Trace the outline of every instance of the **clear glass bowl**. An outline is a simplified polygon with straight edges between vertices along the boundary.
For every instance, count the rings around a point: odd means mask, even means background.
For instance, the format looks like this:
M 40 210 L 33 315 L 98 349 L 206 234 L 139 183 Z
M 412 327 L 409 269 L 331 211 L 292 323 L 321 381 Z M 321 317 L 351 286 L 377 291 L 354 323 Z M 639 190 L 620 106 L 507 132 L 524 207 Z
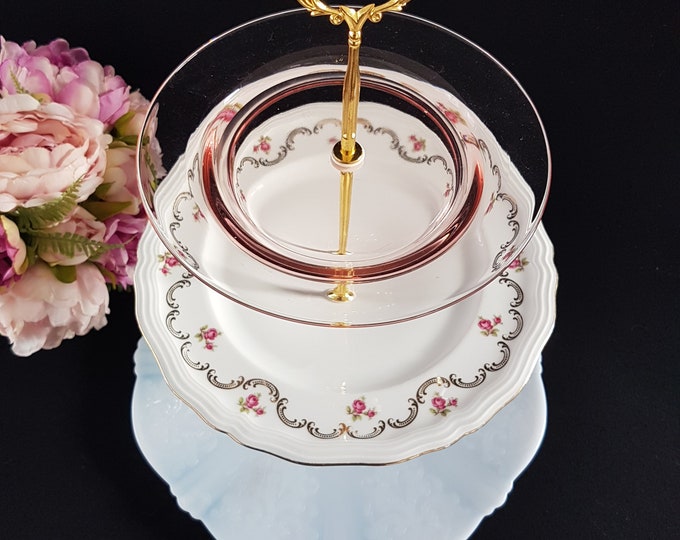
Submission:
M 531 239 L 546 207 L 551 175 L 550 151 L 541 119 L 528 96 L 508 70 L 481 48 L 441 25 L 404 13 L 387 13 L 379 24 L 366 23 L 361 51 L 361 95 L 357 139 L 365 153 L 364 165 L 355 173 L 347 253 L 337 254 L 339 174 L 330 163 L 331 148 L 340 135 L 342 80 L 345 72 L 347 31 L 300 8 L 267 16 L 227 31 L 195 51 L 168 78 L 155 95 L 144 127 L 145 139 L 158 138 L 168 174 L 159 179 L 141 144 L 138 161 L 141 186 L 150 223 L 165 246 L 190 272 L 220 294 L 260 312 L 290 320 L 324 326 L 365 327 L 409 320 L 447 308 L 482 289 L 507 268 Z M 355 293 L 351 302 L 331 302 L 327 292 L 340 282 Z

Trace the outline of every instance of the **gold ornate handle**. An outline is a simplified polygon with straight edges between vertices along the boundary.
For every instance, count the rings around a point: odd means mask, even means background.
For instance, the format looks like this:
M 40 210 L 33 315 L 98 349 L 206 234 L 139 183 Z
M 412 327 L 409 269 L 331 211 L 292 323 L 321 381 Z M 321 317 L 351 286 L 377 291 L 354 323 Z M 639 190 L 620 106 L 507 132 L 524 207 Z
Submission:
M 349 28 L 348 39 L 348 62 L 343 87 L 342 102 L 343 106 L 342 123 L 341 154 L 343 162 L 348 163 L 354 159 L 356 142 L 357 119 L 360 90 L 359 51 L 362 40 L 362 28 L 367 21 L 375 23 L 380 21 L 384 13 L 389 12 L 400 11 L 411 0 L 390 0 L 379 5 L 369 4 L 357 10 L 346 6 L 331 7 L 323 2 L 316 0 L 297 0 L 300 4 L 308 10 L 312 16 L 329 16 L 330 22 L 336 26 L 346 22 Z

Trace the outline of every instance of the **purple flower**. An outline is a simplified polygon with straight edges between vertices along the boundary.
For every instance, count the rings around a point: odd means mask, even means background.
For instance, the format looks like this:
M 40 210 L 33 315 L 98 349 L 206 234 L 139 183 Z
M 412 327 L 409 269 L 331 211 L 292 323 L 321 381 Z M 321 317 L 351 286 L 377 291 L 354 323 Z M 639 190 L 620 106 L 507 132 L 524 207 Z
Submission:
M 122 245 L 106 252 L 96 261 L 101 264 L 106 271 L 105 275 L 107 282 L 126 288 L 133 285 L 134 270 L 137 262 L 137 249 L 140 236 L 146 225 L 147 220 L 145 215 L 132 216 L 128 214 L 118 214 L 105 221 L 106 230 L 104 241 L 111 245 Z
M 24 43 L 23 48 L 32 56 L 45 57 L 53 64 L 60 68 L 67 66 L 71 66 L 91 59 L 88 53 L 84 48 L 71 48 L 67 40 L 58 37 L 48 44 L 37 47 L 34 41 Z
M 27 42 L 23 46 L 7 41 L 0 37 L 0 85 L 5 93 L 12 94 L 28 93 L 47 101 L 54 101 L 68 106 L 78 113 L 101 120 L 108 129 L 129 110 L 130 88 L 111 66 L 103 66 L 99 63 L 90 59 L 88 53 L 82 48 L 71 49 L 67 41 L 58 39 L 45 46 L 37 47 L 34 41 Z
M 26 247 L 24 242 L 21 238 L 16 224 L 5 216 L 0 215 L 0 291 L 11 284 L 18 279 L 20 275 L 26 270 L 28 263 L 26 256 Z

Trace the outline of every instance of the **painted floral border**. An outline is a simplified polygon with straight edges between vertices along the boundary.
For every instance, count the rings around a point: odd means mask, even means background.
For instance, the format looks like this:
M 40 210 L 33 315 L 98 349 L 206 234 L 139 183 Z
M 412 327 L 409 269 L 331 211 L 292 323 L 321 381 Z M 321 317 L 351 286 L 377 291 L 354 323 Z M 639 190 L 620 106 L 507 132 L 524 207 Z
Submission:
M 325 440 L 335 439 L 343 435 L 356 439 L 374 439 L 389 428 L 402 429 L 412 425 L 422 410 L 443 418 L 453 413 L 462 398 L 457 396 L 445 397 L 442 392 L 449 388 L 463 390 L 479 387 L 492 374 L 499 371 L 509 363 L 511 356 L 510 343 L 520 335 L 523 327 L 523 318 L 519 310 L 524 301 L 524 294 L 520 285 L 510 277 L 511 273 L 522 271 L 529 262 L 521 258 L 496 281 L 497 285 L 508 287 L 513 293 L 506 306 L 498 313 L 478 315 L 478 321 L 472 321 L 479 331 L 480 339 L 495 339 L 499 355 L 496 361 L 482 363 L 473 376 L 461 376 L 453 373 L 443 376 L 433 376 L 423 381 L 405 401 L 405 412 L 403 416 L 383 419 L 380 410 L 374 406 L 370 406 L 366 396 L 358 396 L 347 405 L 344 412 L 348 418 L 330 429 L 321 427 L 313 418 L 292 418 L 288 416 L 289 398 L 282 396 L 277 386 L 266 378 L 224 377 L 207 360 L 218 348 L 222 333 L 218 324 L 204 323 L 189 330 L 175 328 L 181 310 L 178 292 L 191 288 L 195 278 L 189 273 L 185 272 L 168 287 L 165 294 L 167 309 L 165 320 L 167 329 L 172 337 L 179 342 L 179 352 L 185 363 L 192 369 L 203 372 L 211 385 L 222 390 L 241 391 L 234 404 L 240 412 L 248 414 L 253 413 L 255 418 L 266 414 L 267 407 L 264 403 L 267 399 L 274 407 L 279 420 L 287 427 L 295 429 L 304 429 L 315 438 Z M 175 269 L 182 270 L 168 253 L 158 255 L 158 272 L 171 279 Z M 358 430 L 358 422 L 364 420 L 369 422 L 368 430 Z M 197 353 L 201 359 L 196 361 Z
M 514 245 L 519 236 L 520 224 L 516 219 L 518 212 L 517 202 L 508 193 L 502 192 L 502 182 L 500 169 L 493 161 L 489 147 L 483 139 L 467 134 L 462 137 L 463 143 L 475 145 L 486 158 L 491 171 L 497 182 L 497 188 L 491 195 L 486 212 L 489 213 L 495 205 L 502 202 L 508 206 L 507 221 L 510 237 L 500 245 L 492 264 L 492 271 L 497 271 L 508 261 L 515 257 Z M 295 128 L 288 133 L 283 144 L 274 144 L 269 136 L 263 134 L 253 148 L 253 156 L 242 158 L 236 173 L 236 187 L 238 190 L 238 177 L 244 166 L 271 166 L 280 163 L 295 147 L 295 138 L 300 135 L 311 135 L 319 133 L 326 124 L 333 123 L 340 125 L 340 119 L 328 118 L 316 122 L 313 128 L 301 127 Z M 369 134 L 388 135 L 390 148 L 396 151 L 401 158 L 412 163 L 425 164 L 441 163 L 450 179 L 443 192 L 444 198 L 453 194 L 454 175 L 445 158 L 439 155 L 426 155 L 426 141 L 414 134 L 409 135 L 407 144 L 402 144 L 396 132 L 387 127 L 376 127 L 367 119 L 361 118 L 357 121 Z M 174 221 L 170 223 L 169 230 L 174 240 L 177 251 L 191 268 L 198 271 L 199 265 L 196 259 L 191 255 L 189 247 L 179 238 L 179 233 L 185 220 L 181 208 L 187 200 L 193 202 L 190 213 L 194 221 L 199 221 L 204 215 L 194 198 L 194 183 L 200 182 L 199 175 L 200 156 L 197 152 L 193 157 L 191 166 L 187 171 L 187 189 L 177 195 L 173 203 L 173 213 Z M 226 105 L 217 118 L 228 123 L 240 108 L 240 104 Z M 440 109 L 452 121 L 465 123 L 457 111 L 447 110 L 440 103 Z M 268 154 L 276 148 L 277 153 L 276 157 L 269 159 Z
M 499 336 L 502 316 L 493 314 L 491 320 L 480 314 L 477 324 L 483 337 L 496 337 L 500 359 L 480 365 L 474 375 L 465 378 L 454 373 L 443 376 L 434 376 L 422 382 L 410 397 L 406 398 L 404 416 L 382 419 L 378 410 L 366 407 L 366 399 L 363 395 L 354 399 L 345 412 L 350 418 L 329 429 L 320 427 L 313 418 L 292 418 L 288 416 L 289 398 L 281 395 L 277 385 L 263 378 L 246 378 L 241 375 L 234 378 L 225 378 L 208 362 L 194 360 L 192 350 L 198 344 L 211 353 L 217 346 L 216 340 L 222 332 L 208 323 L 193 332 L 174 328 L 181 308 L 176 298 L 177 291 L 190 287 L 194 278 L 188 271 L 166 291 L 166 302 L 169 309 L 166 315 L 166 326 L 170 334 L 180 342 L 179 351 L 186 364 L 193 369 L 204 372 L 209 383 L 220 390 L 240 390 L 246 393 L 235 399 L 235 405 L 241 413 L 255 412 L 255 417 L 265 415 L 266 407 L 262 405 L 263 397 L 274 405 L 279 420 L 286 426 L 293 429 L 303 429 L 316 439 L 331 440 L 343 436 L 363 440 L 373 439 L 389 429 L 402 429 L 411 426 L 423 409 L 435 416 L 446 418 L 459 403 L 458 397 L 444 398 L 441 393 L 448 388 L 466 390 L 478 387 L 492 374 L 502 369 L 510 361 L 511 351 L 509 343 L 520 335 L 523 325 L 523 318 L 519 310 L 524 298 L 520 285 L 509 277 L 511 271 L 522 270 L 528 262 L 520 257 L 497 279 L 497 283 L 515 290 L 515 297 L 508 306 L 506 320 L 515 321 L 514 329 Z M 493 266 L 498 268 L 514 254 L 510 248 L 518 235 L 517 206 L 513 199 L 500 191 L 502 183 L 499 168 L 492 163 L 490 151 L 482 139 L 466 138 L 464 142 L 476 145 L 487 158 L 498 183 L 487 212 L 491 210 L 496 202 L 503 201 L 509 204 L 507 219 L 512 238 L 501 245 Z M 186 247 L 175 235 L 184 220 L 182 208 L 187 202 L 191 203 L 190 212 L 194 221 L 199 221 L 202 214 L 194 199 L 191 183 L 197 181 L 199 158 L 197 153 L 187 173 L 188 188 L 176 197 L 173 206 L 175 220 L 170 227 L 181 254 L 195 270 L 198 266 Z M 444 159 L 439 156 L 411 158 L 397 139 L 396 146 L 402 158 L 424 163 L 429 159 Z M 281 146 L 277 158 L 272 161 L 249 158 L 243 163 L 273 164 L 284 158 L 286 147 Z M 263 152 L 272 148 L 271 141 L 266 138 L 261 140 L 253 150 Z M 368 418 L 371 425 L 364 432 L 356 428 L 357 421 Z M 366 121 L 367 130 L 387 133 L 396 138 L 394 131 L 374 127 Z M 411 138 L 414 152 L 424 150 L 425 142 Z M 291 131 L 288 137 L 292 141 L 304 128 Z M 204 335 L 209 332 L 209 341 Z

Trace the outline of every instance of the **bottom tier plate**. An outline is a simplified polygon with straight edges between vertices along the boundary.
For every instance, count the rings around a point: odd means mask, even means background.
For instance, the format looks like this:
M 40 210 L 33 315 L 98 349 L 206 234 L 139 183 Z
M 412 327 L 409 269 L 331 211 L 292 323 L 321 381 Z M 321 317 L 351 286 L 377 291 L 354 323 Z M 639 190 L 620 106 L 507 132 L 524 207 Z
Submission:
M 132 402 L 133 429 L 139 448 L 151 466 L 169 486 L 180 507 L 202 522 L 216 539 L 255 538 L 310 540 L 429 538 L 464 539 L 471 535 L 483 519 L 504 503 L 516 479 L 529 464 L 540 446 L 546 428 L 547 408 L 539 361 L 522 392 L 479 430 L 465 437 L 449 448 L 398 464 L 382 467 L 340 465 L 331 467 L 304 466 L 244 447 L 210 427 L 170 391 L 146 342 L 141 339 L 134 357 L 136 380 Z
M 500 277 L 482 290 L 448 309 L 410 321 L 373 328 L 326 328 L 295 323 L 268 316 L 228 300 L 200 282 L 166 254 L 158 237 L 148 228 L 141 238 L 135 280 L 136 308 L 139 326 L 171 390 L 210 426 L 246 446 L 299 463 L 315 465 L 382 465 L 406 460 L 448 447 L 481 427 L 519 394 L 534 370 L 535 364 L 552 332 L 555 319 L 557 277 L 551 241 L 541 225 L 523 253 L 508 255 L 516 259 Z

